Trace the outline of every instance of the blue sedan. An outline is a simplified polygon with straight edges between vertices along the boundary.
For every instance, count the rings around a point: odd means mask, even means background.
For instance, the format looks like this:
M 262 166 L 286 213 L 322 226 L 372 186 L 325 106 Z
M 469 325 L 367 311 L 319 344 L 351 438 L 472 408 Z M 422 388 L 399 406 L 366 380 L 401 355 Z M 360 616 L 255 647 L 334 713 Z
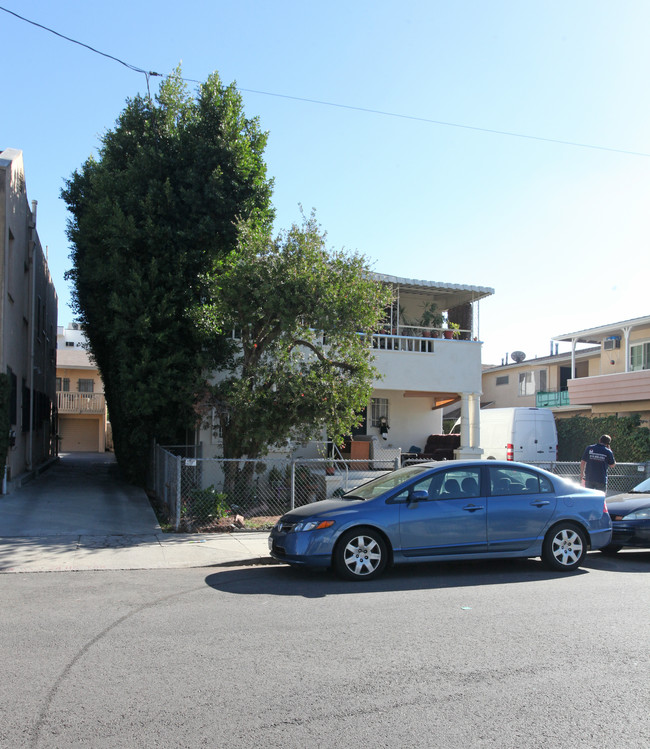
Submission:
M 514 462 L 484 461 L 445 461 L 404 467 L 360 486 L 337 499 L 330 499 L 303 506 L 286 513 L 271 531 L 269 545 L 271 556 L 288 564 L 322 568 L 333 567 L 340 576 L 349 580 L 368 580 L 379 576 L 389 564 L 458 560 L 539 556 L 552 570 L 571 571 L 580 566 L 588 549 L 599 549 L 610 543 L 612 527 L 603 492 L 583 488 L 545 471 Z

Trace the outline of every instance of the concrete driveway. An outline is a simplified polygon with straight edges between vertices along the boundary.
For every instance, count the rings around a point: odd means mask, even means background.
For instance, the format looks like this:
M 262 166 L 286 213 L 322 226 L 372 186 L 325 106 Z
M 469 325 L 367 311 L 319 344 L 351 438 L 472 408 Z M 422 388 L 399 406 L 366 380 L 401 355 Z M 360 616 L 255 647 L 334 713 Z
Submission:
M 0 573 L 174 568 L 274 562 L 268 554 L 268 532 L 248 533 L 223 533 L 208 535 L 163 533 L 144 491 L 122 481 L 113 454 L 63 453 L 60 460 L 32 481 L 6 495 L 0 496 Z
M 0 537 L 36 537 L 70 535 L 146 535 L 161 532 L 156 516 L 143 489 L 132 486 L 121 479 L 113 453 L 68 453 L 60 455 L 60 460 L 33 480 L 9 494 L 0 496 Z

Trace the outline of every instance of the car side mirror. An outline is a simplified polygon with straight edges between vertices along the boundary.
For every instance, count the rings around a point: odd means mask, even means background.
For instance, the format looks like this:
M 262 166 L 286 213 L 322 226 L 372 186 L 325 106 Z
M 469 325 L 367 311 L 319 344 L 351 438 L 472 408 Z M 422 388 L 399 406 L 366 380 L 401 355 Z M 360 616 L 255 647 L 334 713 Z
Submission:
M 421 501 L 428 501 L 429 495 L 427 491 L 421 490 L 414 490 L 409 496 L 408 500 L 409 504 L 416 504 Z

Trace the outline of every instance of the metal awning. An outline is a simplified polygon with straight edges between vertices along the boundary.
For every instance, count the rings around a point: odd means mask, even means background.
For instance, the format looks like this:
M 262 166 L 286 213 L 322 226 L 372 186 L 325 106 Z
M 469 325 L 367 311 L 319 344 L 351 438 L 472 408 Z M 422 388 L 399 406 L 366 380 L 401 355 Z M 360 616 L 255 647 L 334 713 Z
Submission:
M 434 297 L 440 309 L 448 309 L 469 302 L 474 302 L 491 295 L 495 293 L 493 288 L 479 286 L 411 279 L 376 273 L 369 273 L 371 277 L 378 281 L 398 287 L 400 291 L 418 295 L 425 295 L 430 298 Z
M 650 325 L 650 316 L 645 316 L 628 320 L 597 327 L 582 330 L 557 336 L 553 336 L 552 340 L 557 341 L 573 341 L 581 343 L 598 344 L 611 336 L 623 334 L 625 329 L 631 329 L 637 327 Z

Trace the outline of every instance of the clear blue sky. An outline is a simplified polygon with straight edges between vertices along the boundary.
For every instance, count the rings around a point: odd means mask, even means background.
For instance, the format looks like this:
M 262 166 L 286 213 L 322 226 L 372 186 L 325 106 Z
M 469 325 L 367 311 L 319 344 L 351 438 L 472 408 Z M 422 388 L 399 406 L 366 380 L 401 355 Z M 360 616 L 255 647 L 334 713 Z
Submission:
M 298 203 L 315 210 L 332 246 L 362 251 L 374 262 L 375 271 L 406 277 L 493 287 L 496 295 L 480 303 L 480 330 L 486 363 L 499 363 L 507 351 L 523 350 L 529 358 L 549 354 L 551 336 L 650 313 L 648 282 L 650 226 L 650 98 L 648 94 L 650 4 L 645 0 L 344 0 L 203 0 L 171 1 L 0 0 L 1 6 L 135 66 L 167 74 L 181 61 L 185 78 L 203 80 L 213 71 L 242 88 L 247 116 L 258 116 L 270 136 L 266 156 L 270 176 L 274 176 L 278 229 L 299 219 Z M 69 266 L 65 207 L 59 196 L 64 179 L 98 148 L 100 134 L 113 125 L 127 98 L 147 91 L 144 75 L 0 11 L 1 51 L 0 146 L 24 151 L 28 198 L 38 200 L 38 227 L 59 295 L 59 325 L 73 321 L 64 273 Z M 634 155 L 487 132 L 498 131 L 648 154 Z M 278 95 L 340 104 L 327 107 Z M 403 117 L 379 115 L 346 107 L 394 113 Z

